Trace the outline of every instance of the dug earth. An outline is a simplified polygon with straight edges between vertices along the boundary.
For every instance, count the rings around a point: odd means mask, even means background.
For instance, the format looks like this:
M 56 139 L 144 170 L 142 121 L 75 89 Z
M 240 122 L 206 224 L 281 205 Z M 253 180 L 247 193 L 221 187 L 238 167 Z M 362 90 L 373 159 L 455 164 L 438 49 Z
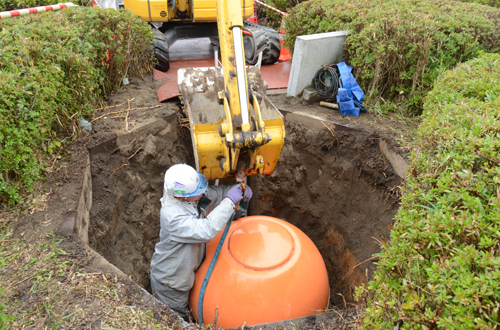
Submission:
M 415 127 L 384 117 L 377 117 L 369 112 L 357 118 L 343 118 L 337 112 L 314 105 L 306 105 L 281 95 L 270 95 L 270 100 L 284 113 L 286 125 L 286 139 L 276 170 L 271 176 L 248 178 L 254 193 L 248 215 L 267 215 L 285 220 L 300 228 L 317 246 L 328 269 L 330 289 L 330 306 L 336 310 L 298 320 L 294 323 L 312 328 L 337 327 L 356 319 L 358 310 L 353 295 L 355 287 L 368 281 L 376 267 L 376 259 L 372 255 L 380 251 L 380 243 L 388 240 L 393 218 L 399 207 L 399 190 L 403 179 L 394 168 L 405 165 L 405 150 L 400 148 L 401 137 L 410 136 Z M 83 134 L 74 146 L 72 157 L 62 165 L 66 169 L 82 166 L 84 156 L 90 159 L 92 202 L 88 235 L 89 246 L 144 288 L 150 291 L 149 266 L 155 245 L 159 239 L 159 215 L 164 173 L 169 166 L 179 163 L 194 164 L 189 129 L 183 125 L 180 100 L 159 104 L 156 100 L 156 87 L 151 77 L 130 79 L 131 84 L 119 90 L 107 106 L 119 106 L 96 115 L 137 108 L 145 109 L 106 115 L 94 122 L 92 132 Z M 50 227 L 67 236 L 69 232 L 62 230 L 69 203 L 78 204 L 78 191 L 82 180 L 58 180 L 51 182 L 50 177 L 59 178 L 61 172 L 50 174 L 46 187 L 54 192 L 73 191 L 75 197 L 65 200 L 49 200 L 47 209 L 22 218 L 16 225 L 16 232 L 40 230 L 32 218 L 43 219 L 46 214 L 57 214 Z M 289 327 L 289 323 L 276 323 L 258 327 L 268 329 Z M 74 232 L 68 237 L 76 245 L 85 245 Z M 231 178 L 221 183 L 232 184 Z

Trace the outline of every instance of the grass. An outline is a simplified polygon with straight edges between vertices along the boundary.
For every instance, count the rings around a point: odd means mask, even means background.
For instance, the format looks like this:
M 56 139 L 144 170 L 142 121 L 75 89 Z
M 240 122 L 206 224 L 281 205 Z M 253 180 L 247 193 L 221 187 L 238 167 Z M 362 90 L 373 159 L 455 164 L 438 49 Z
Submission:
M 127 283 L 118 279 L 115 275 L 103 273 L 86 265 L 88 260 L 84 249 L 79 255 L 65 252 L 65 246 L 71 248 L 71 244 L 58 237 L 53 233 L 36 233 L 29 237 L 14 238 L 12 230 L 5 226 L 0 235 L 0 305 L 4 306 L 3 314 L 0 318 L 0 329 L 10 327 L 18 329 L 30 328 L 35 329 L 155 329 L 159 328 L 178 329 L 175 318 L 167 309 L 151 308 L 139 304 L 141 291 L 137 285 L 131 282 Z

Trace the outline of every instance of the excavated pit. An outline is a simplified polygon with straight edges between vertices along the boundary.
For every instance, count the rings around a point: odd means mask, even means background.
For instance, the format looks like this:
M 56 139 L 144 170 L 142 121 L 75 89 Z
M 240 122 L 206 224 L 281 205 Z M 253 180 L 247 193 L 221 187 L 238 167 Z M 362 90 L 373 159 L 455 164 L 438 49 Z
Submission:
M 387 241 L 393 218 L 399 206 L 398 186 L 402 182 L 380 150 L 380 136 L 375 132 L 359 130 L 340 125 L 327 123 L 290 113 L 286 117 L 286 141 L 275 173 L 271 177 L 249 178 L 249 185 L 253 188 L 254 196 L 250 204 L 249 215 L 268 215 L 286 220 L 304 231 L 313 241 L 321 252 L 329 273 L 331 304 L 343 308 L 346 303 L 353 303 L 354 288 L 370 279 L 376 265 L 372 255 L 380 250 L 378 241 Z M 159 239 L 159 216 L 164 172 L 172 165 L 179 163 L 194 164 L 189 133 L 186 128 L 179 128 L 174 115 L 155 122 L 134 132 L 103 143 L 90 149 L 93 202 L 90 215 L 89 241 L 91 246 L 105 258 L 128 275 L 141 286 L 150 292 L 149 267 L 154 248 Z

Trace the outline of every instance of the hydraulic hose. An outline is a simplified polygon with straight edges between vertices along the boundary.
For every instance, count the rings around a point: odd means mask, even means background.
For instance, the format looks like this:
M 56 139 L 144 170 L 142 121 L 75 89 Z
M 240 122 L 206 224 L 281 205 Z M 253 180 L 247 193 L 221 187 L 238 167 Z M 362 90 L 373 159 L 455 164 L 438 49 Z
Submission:
M 313 79 L 313 83 L 315 88 L 319 95 L 328 100 L 334 100 L 338 92 L 338 89 L 343 87 L 341 78 L 336 65 L 327 65 L 329 66 L 324 66 L 318 71 Z M 353 100 L 355 107 L 359 108 L 361 112 L 367 112 L 366 107 L 361 103 L 355 100 Z
M 203 326 L 203 302 L 206 289 L 212 273 L 218 258 L 226 237 L 234 217 L 237 211 L 232 214 L 225 227 L 222 235 L 219 242 L 206 274 L 205 274 L 200 291 L 198 305 L 198 314 L 199 324 Z M 247 208 L 248 202 L 245 201 L 240 204 L 240 210 L 244 212 Z
M 337 94 L 339 88 L 341 83 L 340 80 L 340 76 L 336 69 L 332 66 L 323 66 L 316 74 L 313 79 L 313 84 L 315 88 L 319 95 L 328 100 L 334 99 Z

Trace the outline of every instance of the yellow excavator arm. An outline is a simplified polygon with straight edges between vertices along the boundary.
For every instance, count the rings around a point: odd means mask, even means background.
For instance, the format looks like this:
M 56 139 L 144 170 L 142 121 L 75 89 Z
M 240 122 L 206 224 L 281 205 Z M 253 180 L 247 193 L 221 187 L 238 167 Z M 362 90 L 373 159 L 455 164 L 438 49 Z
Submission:
M 246 68 L 242 32 L 243 27 L 242 8 L 239 0 L 216 0 L 218 34 L 223 68 L 196 68 L 179 70 L 179 88 L 184 97 L 186 111 L 189 119 L 197 170 L 204 174 L 209 179 L 223 178 L 237 175 L 241 178 L 252 175 L 261 174 L 271 175 L 276 167 L 283 144 L 285 135 L 283 117 L 267 98 L 265 94 L 267 86 L 261 78 L 259 69 L 255 67 Z
M 221 51 L 224 82 L 224 90 L 218 92 L 218 97 L 223 102 L 226 119 L 225 123 L 221 124 L 220 135 L 224 136 L 225 142 L 225 155 L 220 162 L 220 167 L 225 176 L 238 170 L 238 163 L 246 169 L 247 175 L 252 175 L 258 172 L 263 173 L 266 166 L 265 162 L 268 161 L 266 174 L 272 173 L 277 161 L 283 144 L 284 134 L 283 120 L 281 120 L 281 134 L 272 136 L 266 129 L 266 124 L 263 120 L 258 97 L 262 96 L 255 91 L 249 90 L 244 53 L 242 30 L 243 24 L 240 1 L 216 0 L 218 28 Z M 272 152 L 277 153 L 277 157 L 265 157 L 259 153 L 259 149 L 273 139 L 277 140 L 278 148 L 274 147 Z M 245 159 L 239 162 L 242 149 L 246 149 Z M 250 110 L 253 106 L 253 119 Z
M 148 22 L 164 22 L 161 28 L 154 33 L 164 39 L 163 43 L 155 42 L 155 53 L 165 69 L 169 68 L 168 49 L 177 39 L 195 37 L 214 37 L 218 35 L 223 67 L 180 69 L 178 73 L 179 88 L 183 96 L 189 121 L 197 170 L 210 179 L 229 177 L 239 173 L 239 176 L 262 174 L 271 175 L 278 161 L 285 137 L 283 117 L 266 96 L 267 85 L 261 78 L 259 69 L 255 67 L 246 68 L 245 59 L 251 63 L 255 63 L 259 52 L 263 52 L 263 63 L 272 64 L 280 55 L 275 51 L 280 42 L 277 36 L 271 29 L 242 21 L 251 15 L 254 9 L 252 0 L 124 0 L 125 7 Z M 245 36 L 241 33 L 245 30 Z

